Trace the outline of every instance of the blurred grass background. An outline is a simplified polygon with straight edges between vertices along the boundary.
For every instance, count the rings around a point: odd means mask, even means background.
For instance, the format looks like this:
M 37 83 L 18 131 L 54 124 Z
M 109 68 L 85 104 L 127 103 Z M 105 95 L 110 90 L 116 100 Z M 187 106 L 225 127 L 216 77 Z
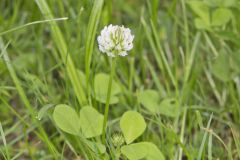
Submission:
M 119 103 L 110 109 L 110 134 L 118 130 L 116 122 L 125 110 L 139 110 L 149 123 L 144 135 L 139 139 L 150 141 L 156 144 L 168 159 L 240 159 L 240 81 L 239 77 L 240 69 L 240 23 L 239 19 L 240 11 L 240 2 L 236 0 L 231 5 L 227 5 L 221 0 L 211 0 L 212 4 L 208 6 L 211 14 L 216 8 L 228 8 L 231 12 L 231 20 L 221 25 L 202 28 L 197 26 L 195 21 L 196 17 L 201 17 L 187 0 L 105 0 L 102 9 L 94 15 L 99 17 L 99 22 L 96 28 L 96 34 L 89 32 L 89 22 L 95 18 L 90 16 L 94 4 L 94 0 L 48 0 L 47 2 L 54 18 L 68 18 L 54 21 L 59 26 L 67 48 L 67 54 L 71 57 L 77 73 L 86 71 L 86 56 L 87 37 L 96 37 L 104 26 L 110 24 L 123 25 L 130 28 L 135 36 L 133 49 L 126 58 L 119 58 L 116 73 L 116 79 L 121 85 L 123 94 L 121 94 Z M 1 135 L 0 139 L 1 159 L 53 159 L 91 159 L 95 159 L 94 156 L 90 157 L 88 151 L 73 149 L 66 137 L 55 127 L 50 114 L 39 121 L 36 117 L 41 108 L 49 104 L 55 104 L 66 103 L 78 108 L 79 103 L 66 67 L 66 63 L 56 40 L 52 37 L 51 22 L 44 21 L 48 15 L 43 15 L 35 1 L 13 0 L 0 0 L 0 34 L 1 38 L 0 45 L 0 125 Z M 140 105 L 137 98 L 138 92 L 144 89 L 154 89 L 159 92 L 159 96 L 163 99 L 167 97 L 174 98 L 179 102 L 180 108 L 178 116 L 173 118 L 164 115 L 156 116 L 149 115 Z M 93 39 L 92 54 L 90 76 L 90 83 L 92 83 L 92 77 L 99 72 L 110 73 L 109 60 L 99 52 L 96 42 L 96 38 Z M 104 109 L 102 104 L 94 101 L 95 106 L 102 114 Z M 28 25 L 20 29 L 15 28 L 36 21 L 41 23 Z M 211 125 L 207 125 L 211 120 Z M 204 8 L 200 8 L 205 12 Z

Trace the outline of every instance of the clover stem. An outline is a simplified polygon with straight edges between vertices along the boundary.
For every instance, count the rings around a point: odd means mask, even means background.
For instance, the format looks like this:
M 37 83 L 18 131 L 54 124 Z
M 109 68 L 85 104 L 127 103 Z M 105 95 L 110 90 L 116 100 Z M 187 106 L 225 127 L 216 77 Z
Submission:
M 110 99 L 112 87 L 112 81 L 114 76 L 116 63 L 116 57 L 111 59 L 112 62 L 111 67 L 111 71 L 109 80 L 108 84 L 107 97 L 105 106 L 104 119 L 103 125 L 102 138 L 102 143 L 105 144 L 106 142 L 106 136 L 107 124 L 108 117 L 109 107 Z

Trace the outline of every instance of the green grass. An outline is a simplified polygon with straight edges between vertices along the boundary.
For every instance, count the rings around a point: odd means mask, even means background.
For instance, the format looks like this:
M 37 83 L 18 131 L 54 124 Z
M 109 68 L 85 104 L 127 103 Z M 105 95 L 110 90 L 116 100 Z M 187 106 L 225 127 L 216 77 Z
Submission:
M 240 0 L 209 1 L 178 0 L 127 0 L 82 0 L 78 1 L 38 0 L 26 2 L 22 0 L 1 0 L 0 6 L 0 69 L 0 159 L 12 160 L 17 159 L 84 159 L 88 160 L 103 159 L 128 159 L 122 154 L 121 147 L 126 146 L 119 123 L 124 113 L 128 111 L 134 111 L 139 113 L 143 116 L 146 123 L 146 130 L 131 143 L 150 142 L 156 145 L 166 159 L 180 160 L 184 159 L 201 160 L 228 159 L 236 160 L 240 159 L 240 38 L 240 23 L 239 19 L 240 11 Z M 101 134 L 90 138 L 82 131 L 73 134 L 65 132 L 53 116 L 53 111 L 60 104 L 66 104 L 74 108 L 78 115 L 84 106 L 91 106 L 100 114 L 105 116 L 106 129 L 102 128 Z M 116 66 L 112 69 L 112 59 L 105 54 L 100 53 L 96 39 L 103 27 L 110 24 L 121 25 L 130 28 L 135 37 L 133 42 L 134 46 L 128 56 L 115 59 Z M 95 78 L 100 73 L 104 73 L 110 76 L 111 82 L 119 87 L 109 85 L 107 80 L 102 81 L 100 87 L 106 88 L 107 105 L 99 100 Z M 163 110 L 153 113 L 148 109 L 155 105 Z M 141 99 L 141 95 L 151 89 L 151 92 Z M 110 103 L 113 97 L 117 99 L 117 103 Z M 220 8 L 222 14 L 213 15 Z M 138 126 L 134 126 L 132 131 L 137 130 Z M 110 91 L 118 93 L 113 96 Z M 102 153 L 104 146 L 107 152 Z M 77 126 L 79 122 L 73 122 Z

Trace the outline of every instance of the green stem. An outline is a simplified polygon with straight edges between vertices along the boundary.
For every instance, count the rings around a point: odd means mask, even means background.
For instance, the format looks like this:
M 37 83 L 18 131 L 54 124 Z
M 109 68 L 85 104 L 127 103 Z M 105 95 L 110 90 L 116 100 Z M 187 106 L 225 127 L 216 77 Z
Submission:
M 112 87 L 112 81 L 114 76 L 116 63 L 116 58 L 113 58 L 112 61 L 111 69 L 110 78 L 108 83 L 108 87 L 107 96 L 105 108 L 104 117 L 103 127 L 102 136 L 102 143 L 105 144 L 106 142 L 106 136 L 105 136 L 107 128 L 107 122 L 108 118 L 109 106 L 110 99 Z

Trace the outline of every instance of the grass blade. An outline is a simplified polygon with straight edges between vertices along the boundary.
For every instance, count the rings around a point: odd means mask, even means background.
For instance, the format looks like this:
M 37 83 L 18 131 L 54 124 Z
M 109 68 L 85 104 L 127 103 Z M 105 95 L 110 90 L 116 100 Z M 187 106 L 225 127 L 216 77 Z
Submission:
M 204 148 L 208 133 L 209 132 L 205 131 L 202 141 L 198 154 L 197 160 L 201 160 L 202 156 L 202 155 Z M 206 129 L 209 130 L 213 115 L 212 113 L 208 122 L 207 127 Z
M 9 58 L 6 49 L 2 40 L 0 36 L 0 49 L 2 50 L 3 54 L 3 58 L 5 62 L 11 77 L 14 83 L 22 101 L 23 102 L 25 107 L 27 108 L 29 113 L 31 116 L 32 121 L 38 123 L 36 120 L 34 113 L 36 113 L 35 112 L 30 103 L 23 89 L 17 76 Z M 46 133 L 41 126 L 38 126 L 38 128 L 40 132 L 40 136 L 42 139 L 46 144 L 49 148 L 49 149 L 53 154 L 55 157 L 55 159 L 57 159 L 57 155 L 56 157 L 57 151 L 55 147 L 49 139 Z
M 212 160 L 212 134 L 209 134 L 208 147 L 208 159 L 211 160 Z
M 4 146 L 6 154 L 8 160 L 10 160 L 10 155 L 8 150 L 7 143 L 6 141 L 4 132 L 2 126 L 1 121 L 0 123 L 0 131 L 2 139 Z
M 19 30 L 32 25 L 38 24 L 45 23 L 53 21 L 58 21 L 65 20 L 69 19 L 66 17 L 62 17 L 64 18 L 57 18 L 44 20 L 31 22 L 17 27 L 15 27 L 6 31 L 0 33 L 0 36 L 4 35 L 8 33 L 15 32 L 13 31 Z
M 52 32 L 52 36 L 55 43 L 55 45 L 56 45 L 61 57 L 61 59 L 66 68 L 67 73 L 72 84 L 77 98 L 81 106 L 83 106 L 87 104 L 87 99 L 81 84 L 80 83 L 81 81 L 78 76 L 76 68 L 68 51 L 68 49 L 64 38 L 59 28 L 56 23 L 57 22 L 51 21 L 50 24 Z M 53 16 L 46 1 L 44 0 L 35 0 L 35 1 L 40 9 L 40 10 L 46 19 L 53 19 Z
M 90 68 L 92 56 L 93 49 L 94 47 L 94 43 L 96 35 L 96 32 L 100 17 L 103 4 L 104 1 L 102 0 L 95 0 L 94 3 L 91 13 L 89 22 L 88 27 L 86 41 L 85 58 L 85 64 L 86 80 L 87 88 L 88 98 L 90 98 L 90 85 L 89 81 L 90 75 Z

